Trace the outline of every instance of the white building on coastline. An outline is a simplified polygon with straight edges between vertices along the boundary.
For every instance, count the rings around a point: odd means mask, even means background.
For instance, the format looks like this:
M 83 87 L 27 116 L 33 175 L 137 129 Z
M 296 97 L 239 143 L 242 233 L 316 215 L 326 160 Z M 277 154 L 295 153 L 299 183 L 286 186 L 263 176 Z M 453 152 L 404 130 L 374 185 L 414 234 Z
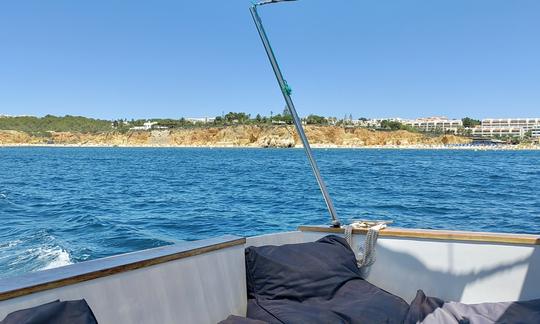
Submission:
M 524 137 L 526 132 L 524 128 L 514 127 L 490 127 L 478 126 L 471 129 L 471 135 L 475 136 L 488 137 Z
M 415 128 L 421 131 L 428 132 L 441 131 L 446 133 L 447 132 L 457 133 L 459 129 L 463 127 L 463 123 L 462 120 L 454 119 L 449 119 L 444 116 L 440 117 L 436 117 L 420 118 L 413 120 L 405 120 L 401 121 L 401 123 Z
M 356 126 L 365 127 L 377 128 L 381 127 L 382 120 L 383 121 L 390 121 L 403 122 L 403 119 L 399 118 L 376 118 L 372 119 L 351 119 L 350 122 L 351 123 Z
M 443 116 L 444 117 L 433 117 L 412 119 L 394 118 L 381 118 L 362 120 L 351 120 L 352 124 L 357 126 L 379 128 L 383 121 L 387 121 L 396 122 L 416 128 L 421 131 L 428 132 L 432 132 L 436 131 L 457 133 L 459 129 L 463 127 L 463 123 L 461 120 L 453 119 L 449 119 Z
M 375 128 L 380 127 L 380 121 L 376 119 L 352 119 L 354 120 L 350 120 L 350 123 L 355 126 L 366 127 L 371 127 Z
M 494 127 L 503 128 L 507 127 L 512 128 L 522 128 L 528 130 L 540 127 L 540 118 L 507 118 L 503 119 L 484 119 L 480 122 L 482 127 Z
M 214 117 L 189 117 L 184 119 L 187 121 L 193 123 L 204 123 L 202 124 L 212 123 L 216 120 L 215 119 Z
M 155 122 L 146 122 L 141 126 L 135 126 L 130 128 L 130 130 L 141 130 L 146 131 L 154 129 L 168 129 L 168 127 L 162 126 L 155 126 L 159 123 Z
M 489 119 L 483 119 L 480 126 L 477 126 L 471 129 L 471 135 L 475 136 L 490 137 L 517 137 L 524 138 L 530 131 L 531 137 L 540 137 L 540 118 L 515 118 L 493 119 Z

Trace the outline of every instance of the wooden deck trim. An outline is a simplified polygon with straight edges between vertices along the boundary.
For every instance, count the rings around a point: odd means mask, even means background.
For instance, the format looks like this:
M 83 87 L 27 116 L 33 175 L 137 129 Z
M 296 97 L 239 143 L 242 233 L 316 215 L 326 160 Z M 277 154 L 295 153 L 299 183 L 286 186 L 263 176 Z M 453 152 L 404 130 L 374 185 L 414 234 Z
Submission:
M 229 235 L 221 237 L 189 242 L 183 242 L 178 244 L 140 251 L 95 260 L 78 263 L 58 268 L 30 273 L 15 277 L 0 280 L 0 301 L 6 300 L 38 292 L 57 288 L 99 278 L 165 263 L 231 247 L 245 244 L 245 238 Z
M 527 234 L 514 234 L 498 233 L 476 232 L 441 230 L 433 230 L 413 229 L 397 228 L 389 227 L 380 231 L 379 236 L 384 237 L 416 238 L 421 239 L 460 241 L 465 241 L 489 243 L 500 243 L 526 245 L 540 245 L 540 236 Z M 333 228 L 321 226 L 300 226 L 297 230 L 304 232 L 342 233 L 344 233 L 344 228 Z M 367 229 L 354 229 L 353 234 L 367 234 Z

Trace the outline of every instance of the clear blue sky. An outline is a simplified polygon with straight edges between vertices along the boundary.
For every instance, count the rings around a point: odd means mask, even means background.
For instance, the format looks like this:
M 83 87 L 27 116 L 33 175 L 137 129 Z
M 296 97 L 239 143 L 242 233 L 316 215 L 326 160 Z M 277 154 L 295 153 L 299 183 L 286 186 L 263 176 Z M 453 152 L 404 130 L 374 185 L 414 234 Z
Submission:
M 242 111 L 268 115 L 270 111 L 281 112 L 284 104 L 248 11 L 249 1 L 231 0 L 211 1 L 118 1 L 27 0 L 0 2 L 0 114 L 61 115 L 69 114 L 103 118 L 140 118 L 220 115 L 222 111 Z M 378 1 L 304 0 L 265 7 L 260 11 L 301 115 L 312 113 L 340 117 L 349 113 L 356 117 L 409 117 L 439 115 L 454 117 L 538 117 L 540 113 L 540 0 L 454 0 L 450 1 L 388 0 Z

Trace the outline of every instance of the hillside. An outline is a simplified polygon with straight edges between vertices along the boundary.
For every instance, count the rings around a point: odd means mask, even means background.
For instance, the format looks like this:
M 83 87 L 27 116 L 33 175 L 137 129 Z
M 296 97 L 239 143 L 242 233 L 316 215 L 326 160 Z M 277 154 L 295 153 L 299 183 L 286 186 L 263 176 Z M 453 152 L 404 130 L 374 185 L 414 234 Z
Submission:
M 240 126 L 197 128 L 151 131 L 131 131 L 126 133 L 116 132 L 87 133 L 75 132 L 48 132 L 44 135 L 33 135 L 22 131 L 6 130 L 0 130 L 0 145 L 44 145 L 49 144 L 91 146 L 181 146 L 209 147 L 290 147 L 301 146 L 301 143 L 295 131 L 293 126 L 271 126 L 244 125 Z M 314 147 L 349 147 L 382 146 L 440 145 L 469 143 L 468 139 L 452 135 L 430 136 L 424 134 L 405 131 L 376 131 L 363 128 L 345 128 L 334 126 L 315 126 L 309 125 L 305 127 L 307 136 Z
M 27 116 L 9 117 L 2 117 L 0 114 L 0 130 L 11 130 L 24 132 L 32 134 L 37 134 L 41 135 L 46 132 L 50 131 L 65 132 L 69 131 L 87 133 L 97 133 L 111 131 L 113 130 L 111 121 L 95 119 L 79 116 L 66 116 L 60 117 L 49 115 L 42 117 Z

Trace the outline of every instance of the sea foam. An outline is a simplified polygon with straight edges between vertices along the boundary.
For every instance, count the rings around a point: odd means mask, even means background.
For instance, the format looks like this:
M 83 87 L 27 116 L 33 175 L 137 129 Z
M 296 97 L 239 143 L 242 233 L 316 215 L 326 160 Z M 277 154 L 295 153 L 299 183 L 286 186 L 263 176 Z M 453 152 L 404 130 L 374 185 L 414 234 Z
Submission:
M 38 248 L 38 258 L 48 263 L 43 267 L 38 270 L 44 270 L 51 269 L 71 264 L 73 263 L 71 259 L 70 254 L 65 250 L 59 247 L 48 248 L 45 247 Z

